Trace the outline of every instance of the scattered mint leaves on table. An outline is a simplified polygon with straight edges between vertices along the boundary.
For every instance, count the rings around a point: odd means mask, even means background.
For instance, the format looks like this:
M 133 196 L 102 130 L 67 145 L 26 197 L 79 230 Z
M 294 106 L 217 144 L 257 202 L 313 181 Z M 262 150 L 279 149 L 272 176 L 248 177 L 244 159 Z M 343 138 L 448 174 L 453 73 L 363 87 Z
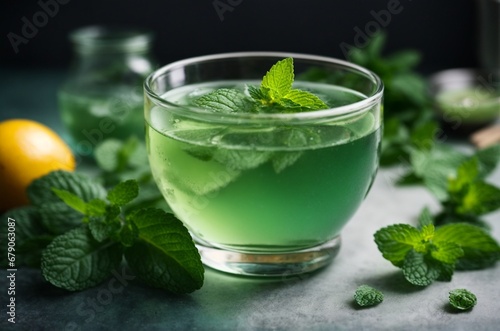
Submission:
M 360 285 L 356 290 L 354 295 L 354 299 L 357 304 L 362 307 L 374 306 L 382 302 L 384 298 L 384 296 L 382 292 L 374 288 L 367 285 Z
M 435 280 L 450 281 L 456 268 L 466 270 L 483 268 L 491 266 L 500 259 L 500 246 L 488 232 L 477 226 L 465 223 L 454 223 L 435 228 L 433 224 L 429 222 L 429 212 L 425 210 L 420 220 L 425 224 L 418 229 L 408 224 L 396 224 L 385 227 L 377 231 L 374 236 L 378 248 L 382 255 L 395 266 L 401 268 L 405 279 L 412 284 L 420 286 L 428 286 Z
M 477 301 L 476 295 L 469 291 L 465 289 L 456 289 L 449 292 L 449 301 L 450 305 L 457 309 L 462 310 L 467 310 L 471 309 L 476 305 Z

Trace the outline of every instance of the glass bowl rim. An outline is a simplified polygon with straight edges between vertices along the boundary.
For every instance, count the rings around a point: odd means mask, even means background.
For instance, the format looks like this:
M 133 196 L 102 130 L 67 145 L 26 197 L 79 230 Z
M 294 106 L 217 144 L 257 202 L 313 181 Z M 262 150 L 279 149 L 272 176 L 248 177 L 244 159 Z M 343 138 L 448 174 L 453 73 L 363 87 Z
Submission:
M 367 111 L 381 100 L 383 96 L 384 86 L 382 81 L 374 72 L 356 64 L 343 60 L 335 58 L 301 53 L 287 52 L 255 51 L 247 52 L 233 52 L 199 56 L 188 58 L 170 63 L 154 71 L 146 78 L 143 85 L 145 94 L 157 105 L 164 108 L 169 108 L 169 111 L 176 109 L 182 109 L 182 115 L 195 118 L 209 120 L 213 120 L 217 122 L 258 122 L 263 120 L 284 121 L 293 122 L 293 121 L 316 120 L 324 118 L 341 117 L 357 115 Z M 216 113 L 208 112 L 204 109 L 198 107 L 175 104 L 164 99 L 154 91 L 151 86 L 153 82 L 167 72 L 190 64 L 228 59 L 245 58 L 276 58 L 277 61 L 291 56 L 295 60 L 301 60 L 321 62 L 323 64 L 332 64 L 341 66 L 364 75 L 370 79 L 376 87 L 375 91 L 365 99 L 350 104 L 332 108 L 305 112 L 291 113 L 261 113 L 257 114 L 253 113 Z

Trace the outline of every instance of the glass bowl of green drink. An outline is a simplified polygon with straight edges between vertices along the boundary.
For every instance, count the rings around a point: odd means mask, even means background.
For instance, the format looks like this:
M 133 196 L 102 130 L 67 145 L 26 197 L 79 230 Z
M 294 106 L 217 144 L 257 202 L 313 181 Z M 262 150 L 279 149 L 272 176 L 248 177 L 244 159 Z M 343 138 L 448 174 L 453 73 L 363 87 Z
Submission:
M 337 59 L 312 55 L 272 52 L 240 52 L 196 57 L 169 64 L 153 72 L 145 81 L 145 112 L 146 140 L 151 170 L 157 185 L 175 214 L 190 231 L 200 252 L 204 264 L 218 270 L 238 274 L 262 276 L 281 276 L 309 272 L 330 264 L 340 248 L 340 232 L 356 211 L 368 193 L 377 171 L 381 137 L 383 84 L 375 74 L 359 66 Z

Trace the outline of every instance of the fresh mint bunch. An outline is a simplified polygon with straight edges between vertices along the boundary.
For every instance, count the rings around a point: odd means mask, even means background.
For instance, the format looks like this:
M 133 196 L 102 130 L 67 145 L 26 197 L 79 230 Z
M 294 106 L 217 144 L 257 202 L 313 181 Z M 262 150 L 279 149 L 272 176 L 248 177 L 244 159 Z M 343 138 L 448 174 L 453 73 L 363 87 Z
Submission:
M 471 309 L 475 306 L 477 302 L 477 298 L 475 294 L 465 289 L 456 289 L 449 292 L 449 302 L 451 306 L 457 309 L 462 310 L 467 310 Z
M 152 208 L 126 208 L 132 205 L 139 195 L 139 186 L 136 180 L 126 180 L 107 190 L 100 184 L 81 174 L 62 171 L 55 171 L 34 181 L 28 190 L 33 206 L 21 208 L 8 213 L 9 217 L 16 218 L 16 247 L 20 248 L 19 256 L 25 264 L 41 267 L 44 278 L 55 286 L 72 291 L 82 290 L 97 285 L 111 276 L 112 271 L 117 269 L 122 263 L 124 256 L 128 266 L 141 279 L 149 285 L 177 293 L 188 293 L 200 288 L 203 284 L 204 272 L 200 256 L 187 230 L 178 219 L 160 209 Z
M 367 285 L 360 285 L 356 290 L 354 295 L 354 299 L 357 304 L 362 307 L 374 306 L 382 302 L 384 298 L 384 296 L 382 292 L 374 288 Z
M 293 58 L 286 58 L 273 65 L 263 78 L 260 87 L 248 86 L 248 95 L 241 91 L 234 89 L 221 88 L 202 96 L 194 100 L 194 105 L 219 113 L 231 113 L 235 112 L 252 113 L 270 113 L 297 112 L 324 109 L 329 108 L 319 97 L 307 91 L 293 88 L 294 76 Z
M 470 224 L 462 223 L 449 224 L 435 228 L 432 219 L 427 209 L 420 216 L 420 227 L 416 228 L 407 224 L 397 224 L 382 228 L 374 234 L 375 241 L 384 258 L 391 262 L 395 266 L 401 268 L 407 281 L 415 285 L 422 286 L 430 285 L 434 280 L 450 281 L 455 268 L 466 269 L 477 269 L 491 266 L 500 259 L 500 246 L 486 231 L 479 227 Z
M 415 134 L 424 133 L 432 137 L 437 131 L 430 128 L 437 127 L 437 123 L 434 119 L 431 99 L 428 92 L 428 84 L 424 77 L 417 72 L 416 68 L 421 59 L 420 52 L 413 50 L 404 50 L 388 55 L 383 55 L 383 50 L 388 36 L 381 32 L 374 36 L 366 47 L 353 49 L 348 56 L 351 61 L 375 72 L 384 82 L 384 122 L 385 126 L 382 143 L 380 165 L 386 166 L 400 163 L 407 158 L 408 148 L 415 147 Z
M 440 202 L 443 210 L 435 217 L 436 224 L 443 224 L 457 222 L 467 222 L 483 226 L 486 224 L 481 220 L 482 216 L 500 208 L 500 189 L 493 184 L 487 182 L 487 177 L 496 167 L 500 159 L 500 145 L 494 145 L 488 148 L 478 151 L 471 155 L 464 154 L 451 147 L 437 143 L 433 143 L 426 146 L 422 146 L 418 149 L 413 147 L 410 151 L 410 165 L 408 173 L 400 180 L 400 184 L 423 184 Z
M 422 57 L 417 50 L 403 50 L 386 56 L 383 52 L 387 37 L 386 33 L 380 32 L 373 36 L 367 46 L 351 49 L 347 59 L 353 62 L 373 71 L 380 77 L 384 84 L 384 128 L 380 160 L 381 166 L 389 166 L 399 164 L 408 159 L 409 148 L 415 147 L 415 136 L 424 133 L 434 141 L 436 131 L 431 128 L 437 128 L 438 124 L 434 117 L 431 98 L 428 92 L 428 84 L 424 77 L 416 71 Z M 309 81 L 323 82 L 356 88 L 360 82 L 354 76 L 347 74 L 339 74 L 317 69 L 312 69 L 300 76 Z

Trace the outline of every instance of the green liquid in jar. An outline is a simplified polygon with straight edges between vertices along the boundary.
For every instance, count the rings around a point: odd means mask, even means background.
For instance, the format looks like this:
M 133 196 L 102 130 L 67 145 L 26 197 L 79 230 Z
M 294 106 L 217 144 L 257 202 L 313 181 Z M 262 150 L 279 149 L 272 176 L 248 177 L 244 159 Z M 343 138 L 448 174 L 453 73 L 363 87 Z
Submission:
M 135 92 L 129 87 L 115 86 L 111 89 L 105 87 L 91 91 L 59 91 L 59 105 L 62 121 L 70 137 L 70 144 L 75 151 L 81 155 L 90 155 L 97 144 L 108 138 L 126 139 L 133 135 L 140 137 L 144 137 L 143 100 L 142 94 Z

